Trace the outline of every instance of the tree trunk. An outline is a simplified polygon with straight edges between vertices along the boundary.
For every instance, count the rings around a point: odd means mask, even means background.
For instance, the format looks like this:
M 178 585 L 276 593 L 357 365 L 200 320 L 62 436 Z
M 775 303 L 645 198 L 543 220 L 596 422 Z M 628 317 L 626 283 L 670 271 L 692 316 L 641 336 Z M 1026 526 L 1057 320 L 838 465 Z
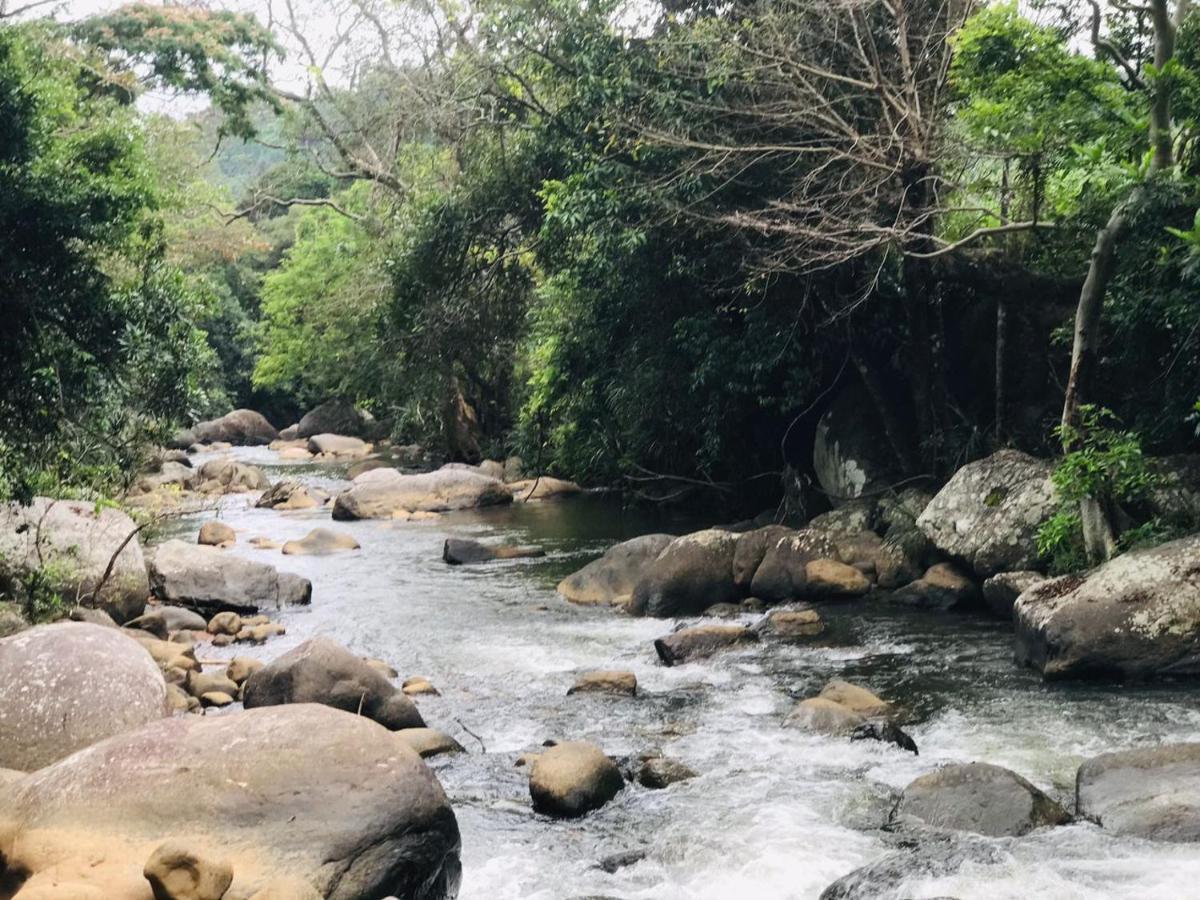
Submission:
M 894 404 L 888 397 L 881 378 L 869 361 L 860 354 L 852 351 L 851 358 L 876 408 L 883 426 L 885 435 L 904 475 L 918 474 L 917 458 L 913 450 L 908 431 L 903 427 L 895 411 Z

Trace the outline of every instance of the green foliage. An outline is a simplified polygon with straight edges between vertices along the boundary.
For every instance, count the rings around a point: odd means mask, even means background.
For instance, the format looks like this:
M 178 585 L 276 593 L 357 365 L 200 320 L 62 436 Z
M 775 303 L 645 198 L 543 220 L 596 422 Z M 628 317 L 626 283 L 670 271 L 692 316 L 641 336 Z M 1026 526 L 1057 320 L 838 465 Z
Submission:
M 1051 572 L 1060 573 L 1082 569 L 1087 563 L 1079 507 L 1080 500 L 1095 499 L 1108 509 L 1129 509 L 1148 499 L 1152 491 L 1163 483 L 1143 453 L 1140 437 L 1135 433 L 1121 428 L 1117 419 L 1109 410 L 1089 405 L 1081 408 L 1080 429 L 1059 427 L 1055 431 L 1056 438 L 1072 449 L 1063 456 L 1052 476 L 1060 508 L 1038 528 L 1037 541 L 1039 553 L 1047 559 Z M 1165 523 L 1156 518 L 1137 525 L 1128 525 L 1118 537 L 1120 548 L 1127 551 L 1174 535 Z

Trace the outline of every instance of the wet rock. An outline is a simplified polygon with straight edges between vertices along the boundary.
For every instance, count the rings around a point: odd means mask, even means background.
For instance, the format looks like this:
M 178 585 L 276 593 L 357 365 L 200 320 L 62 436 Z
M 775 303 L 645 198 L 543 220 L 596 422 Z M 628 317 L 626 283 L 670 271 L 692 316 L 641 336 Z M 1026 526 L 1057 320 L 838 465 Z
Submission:
M 152 591 L 161 600 L 206 611 L 227 609 L 254 612 L 261 608 L 278 609 L 293 605 L 307 605 L 311 599 L 311 582 L 297 575 L 278 571 L 270 565 L 234 557 L 215 548 L 171 540 L 151 551 L 148 567 Z
M 657 790 L 666 788 L 673 784 L 695 778 L 697 774 L 691 769 L 680 761 L 665 757 L 657 756 L 652 756 L 641 761 L 636 773 L 636 779 L 638 783 L 647 788 Z
M 459 742 L 452 737 L 436 729 L 424 727 L 402 729 L 396 732 L 396 736 L 423 758 L 450 753 L 466 752 Z
M 857 729 L 868 722 L 865 716 L 825 697 L 816 697 L 800 701 L 792 710 L 783 723 L 784 727 L 792 728 L 829 736 L 850 736 Z
M 709 618 L 719 618 L 726 619 L 739 617 L 745 613 L 745 609 L 738 603 L 718 603 L 707 608 L 700 614 L 704 617 Z
M 738 600 L 741 592 L 733 582 L 732 567 L 738 536 L 722 530 L 711 529 L 673 539 L 660 554 L 646 565 L 634 587 L 628 609 L 632 614 L 667 617 L 695 614 L 715 603 Z
M 318 508 L 328 500 L 328 494 L 297 481 L 284 479 L 276 483 L 266 490 L 257 502 L 255 507 L 284 510 L 298 510 Z
M 387 679 L 361 659 L 330 639 L 319 637 L 308 640 L 279 657 L 249 677 L 243 687 L 243 702 L 247 709 L 285 704 L 320 703 L 367 717 L 392 730 L 425 727 L 425 723 L 413 702 Z
M 756 641 L 758 636 L 749 628 L 739 625 L 701 625 L 682 629 L 655 640 L 654 647 L 664 665 L 670 666 L 706 657 L 718 652 Z
M 504 559 L 527 558 L 537 558 L 545 556 L 545 551 L 540 548 L 500 545 L 487 545 L 470 539 L 446 538 L 443 549 L 443 561 L 451 565 L 469 564 Z
M 230 661 L 225 671 L 225 677 L 239 687 L 253 674 L 265 666 L 263 661 L 253 657 L 244 657 L 236 657 Z
M 1108 832 L 1152 840 L 1179 842 L 1200 842 L 1200 742 L 1134 749 L 1104 754 L 1087 761 L 1080 767 L 1076 781 L 1076 802 L 1078 814 L 1098 823 Z
M 557 592 L 570 602 L 582 605 L 626 605 L 637 582 L 642 576 L 646 568 L 674 539 L 670 534 L 649 534 L 615 545 L 602 556 L 561 581 L 557 587 Z
M 156 900 L 221 900 L 233 881 L 233 869 L 228 860 L 197 855 L 191 847 L 181 841 L 169 840 L 157 847 L 146 862 L 143 873 L 150 885 Z
M 393 469 L 377 469 L 358 476 L 350 489 L 338 495 L 333 506 L 333 519 L 391 518 L 413 512 L 437 512 L 512 503 L 512 493 L 503 482 L 468 471 L 444 469 L 422 474 L 404 475 Z
M 284 543 L 282 553 L 286 555 L 327 555 L 344 551 L 361 549 L 361 545 L 350 535 L 324 528 L 318 528 L 311 531 L 302 539 Z
M 870 740 L 893 744 L 902 749 L 920 755 L 915 740 L 891 721 L 870 721 L 856 727 L 850 734 L 851 741 Z
M 405 680 L 402 684 L 401 690 L 407 695 L 412 696 L 426 695 L 439 696 L 439 691 L 426 678 L 419 676 L 414 676 Z
M 148 589 L 142 549 L 135 534 L 137 527 L 129 516 L 117 509 L 79 501 L 54 500 L 38 497 L 28 506 L 0 502 L 0 584 L 7 583 L 17 589 L 32 571 L 41 569 L 49 589 L 64 597 L 83 599 L 109 613 L 120 624 L 142 613 Z M 116 560 L 106 581 L 103 576 L 114 556 Z
M 805 577 L 804 596 L 810 599 L 839 598 L 857 597 L 866 594 L 871 588 L 870 582 L 862 572 L 852 566 L 830 559 L 816 559 L 805 564 Z
M 372 447 L 360 439 L 337 434 L 324 433 L 308 438 L 307 450 L 312 454 L 324 457 L 353 458 L 362 458 L 371 452 Z
M 646 858 L 647 854 L 646 850 L 629 850 L 608 855 L 599 860 L 596 867 L 609 874 L 613 874 L 621 869 L 635 864 Z
M 226 857 L 234 870 L 228 897 L 248 897 L 282 879 L 301 879 L 328 900 L 346 900 L 393 895 L 418 900 L 441 900 L 455 896 L 460 876 L 458 828 L 445 795 L 424 762 L 390 733 L 364 718 L 316 705 L 299 705 L 216 716 L 181 716 L 162 720 L 104 741 L 23 779 L 5 806 L 6 862 L 18 870 L 52 875 L 83 865 L 93 871 L 131 859 L 147 859 L 166 834 L 179 833 L 181 798 L 204 798 L 188 805 L 185 825 L 189 852 L 208 858 Z
M 527 502 L 551 499 L 558 499 L 580 493 L 582 489 L 576 483 L 546 476 L 533 479 L 526 479 L 513 482 L 509 484 L 515 502 Z M 495 473 L 493 477 L 504 479 L 505 472 L 502 466 L 499 472 Z
M 574 684 L 567 692 L 568 696 L 578 693 L 597 693 L 632 696 L 637 694 L 637 680 L 634 672 L 610 670 L 599 670 L 585 673 L 578 678 Z
M 750 588 L 753 595 L 768 601 L 780 602 L 804 597 L 807 585 L 807 564 L 815 560 L 836 558 L 837 550 L 834 540 L 827 532 L 804 529 L 784 535 L 768 547 L 752 579 Z
M 1017 661 L 1040 670 L 1045 678 L 1145 678 L 1159 675 L 1200 675 L 1200 536 L 1193 536 L 1148 549 L 1127 553 L 1087 573 L 1069 575 L 1045 581 L 1022 594 L 1014 606 Z
M 983 600 L 990 611 L 1000 618 L 1012 619 L 1016 600 L 1024 592 L 1047 580 L 1041 573 L 1033 571 L 1021 571 L 1019 572 L 1003 572 L 993 576 L 984 581 L 982 587 Z
M 918 778 L 906 787 L 892 815 L 892 823 L 899 825 L 919 824 L 942 830 L 963 831 L 994 837 L 1023 835 L 1039 827 L 1064 824 L 1071 818 L 1062 807 L 1021 776 L 1005 768 L 984 763 L 972 763 L 964 765 L 949 765 Z
M 105 738 L 168 715 L 164 678 L 151 656 L 134 641 L 116 629 L 79 622 L 64 622 L 30 628 L 0 641 L 0 767 L 32 771 L 52 763 Z
M 947 610 L 967 608 L 978 604 L 980 596 L 979 588 L 973 580 L 955 567 L 952 563 L 938 563 L 928 569 L 921 578 L 891 593 L 887 598 L 888 602 L 929 609 Z
M 236 534 L 230 526 L 218 521 L 204 522 L 199 531 L 197 543 L 204 545 L 217 546 L 229 545 L 236 542 Z
M 233 704 L 235 700 L 234 696 L 222 691 L 211 691 L 199 695 L 199 699 L 203 707 L 223 708 Z
M 825 625 L 818 613 L 811 609 L 781 609 L 770 612 L 763 621 L 759 629 L 760 633 L 790 641 L 801 640 L 817 636 L 824 632 Z
M 616 764 L 596 745 L 588 742 L 564 742 L 548 749 L 537 757 L 530 767 L 529 785 L 535 811 L 552 816 L 566 818 L 578 817 L 602 806 L 615 797 L 624 787 L 624 781 Z
M 958 471 L 929 504 L 918 519 L 918 527 L 943 554 L 963 561 L 982 579 L 1000 572 L 1035 569 L 1039 560 L 1035 537 L 1040 524 L 1053 513 L 1056 500 L 1051 478 L 1053 463 L 1013 450 L 1003 450 L 984 459 L 968 464 Z
M 905 842 L 902 847 L 840 878 L 821 893 L 819 900 L 879 900 L 893 891 L 897 885 L 915 885 L 921 879 L 931 880 L 951 876 L 968 863 L 978 866 L 998 865 L 1011 858 L 1008 853 L 990 842 L 953 835 L 927 834 L 918 842 Z M 955 900 L 948 896 L 933 900 Z M 978 877 L 987 878 L 986 869 Z
M 317 435 L 329 433 L 357 437 L 368 437 L 368 419 L 349 401 L 342 398 L 334 398 L 324 402 L 305 414 L 296 427 L 296 438 L 309 438 Z
M 733 577 L 735 585 L 742 591 L 750 591 L 754 576 L 768 551 L 783 539 L 797 534 L 794 530 L 777 524 L 772 524 L 741 533 L 738 538 L 733 561 Z
M 187 485 L 189 489 L 202 493 L 214 494 L 241 493 L 268 489 L 269 481 L 261 469 L 229 459 L 214 459 L 206 462 L 190 477 Z
M 841 680 L 831 680 L 820 692 L 819 697 L 839 704 L 855 712 L 868 717 L 891 715 L 892 705 L 862 686 Z
M 203 421 L 177 434 L 170 443 L 171 448 L 185 449 L 194 444 L 226 443 L 232 445 L 267 445 L 279 436 L 274 427 L 260 414 L 251 410 L 239 409 L 213 420 Z

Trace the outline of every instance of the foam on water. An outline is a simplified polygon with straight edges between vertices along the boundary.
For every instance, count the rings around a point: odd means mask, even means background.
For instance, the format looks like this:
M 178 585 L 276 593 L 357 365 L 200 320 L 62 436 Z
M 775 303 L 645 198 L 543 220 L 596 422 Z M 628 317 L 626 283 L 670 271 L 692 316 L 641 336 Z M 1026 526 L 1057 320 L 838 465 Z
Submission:
M 703 524 L 654 520 L 587 499 L 450 515 L 433 522 L 338 522 L 328 526 L 354 535 L 363 550 L 326 557 L 294 557 L 250 548 L 244 539 L 261 533 L 281 542 L 328 523 L 328 512 L 260 511 L 236 496 L 222 501 L 220 516 L 241 532 L 234 553 L 302 574 L 314 581 L 312 608 L 283 614 L 289 633 L 254 651 L 270 658 L 316 633 L 329 634 L 361 654 L 386 659 L 402 673 L 429 676 L 442 696 L 417 698 L 426 721 L 453 734 L 470 752 L 431 761 L 456 810 L 463 837 L 463 900 L 559 900 L 597 896 L 638 900 L 811 900 L 838 877 L 893 850 L 894 843 L 881 829 L 899 788 L 942 763 L 982 760 L 1013 768 L 1069 805 L 1078 762 L 1103 751 L 1144 744 L 1200 739 L 1200 711 L 1185 686 L 1132 688 L 1049 686 L 1011 664 L 1011 630 L 985 619 L 892 610 L 873 603 L 825 606 L 831 639 L 816 647 L 763 644 L 670 669 L 658 664 L 651 643 L 675 624 L 567 605 L 553 593 L 556 581 L 620 539 L 652 531 L 683 532 Z M 995 844 L 997 862 L 966 864 L 949 876 L 916 875 L 875 887 L 878 899 L 956 897 L 962 900 L 1191 898 L 1200 882 L 1200 857 L 1189 847 L 1114 838 L 1093 825 L 1077 824 Z M 550 739 L 593 739 L 614 757 L 657 749 L 691 766 L 700 776 L 657 793 L 631 785 L 609 805 L 582 820 L 559 823 L 531 812 L 525 769 L 513 766 L 517 756 Z M 914 756 L 888 745 L 817 738 L 780 727 L 790 706 L 834 676 L 862 682 L 901 705 L 922 755 Z M 441 562 L 441 544 L 448 534 L 543 546 L 547 557 L 452 568 Z M 579 672 L 596 668 L 629 668 L 640 681 L 637 699 L 564 694 Z M 269 467 L 273 477 L 299 477 L 336 490 L 342 470 L 305 464 L 279 465 L 274 453 L 239 449 L 238 458 Z M 635 850 L 645 857 L 610 874 L 595 865 L 605 856 Z M 190 539 L 202 517 L 189 517 L 172 530 Z

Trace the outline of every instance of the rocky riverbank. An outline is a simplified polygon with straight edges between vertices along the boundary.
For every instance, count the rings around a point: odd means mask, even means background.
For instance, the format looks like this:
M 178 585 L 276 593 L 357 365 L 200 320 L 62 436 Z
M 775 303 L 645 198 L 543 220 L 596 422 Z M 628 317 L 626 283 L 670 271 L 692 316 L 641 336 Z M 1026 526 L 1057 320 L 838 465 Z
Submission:
M 1164 851 L 1140 850 L 1170 868 L 1172 844 L 1196 839 L 1199 725 L 1176 693 L 1150 689 L 1141 708 L 1110 715 L 1112 688 L 1100 684 L 1083 695 L 1040 694 L 1032 674 L 1009 661 L 1014 626 L 1021 658 L 1056 678 L 1187 673 L 1191 544 L 1129 556 L 1086 578 L 1048 581 L 1031 569 L 1029 511 L 1045 501 L 1039 463 L 1005 455 L 970 467 L 934 497 L 916 492 L 847 504 L 796 529 L 750 521 L 709 529 L 623 526 L 581 544 L 540 526 L 596 507 L 562 489 L 545 505 L 505 464 L 411 475 L 385 464 L 344 481 L 345 460 L 288 459 L 285 448 L 203 452 L 188 469 L 241 473 L 200 481 L 211 508 L 182 519 L 148 547 L 125 519 L 100 549 L 114 514 L 43 501 L 36 518 L 12 519 L 11 539 L 68 512 L 96 552 L 55 552 L 48 531 L 33 549 L 43 562 L 63 555 L 62 587 L 113 616 L 24 630 L 0 642 L 0 698 L 0 744 L 7 749 L 0 831 L 5 896 L 48 897 L 66 886 L 81 896 L 454 896 L 476 897 L 727 896 L 740 885 L 766 897 L 886 897 L 885 883 L 940 883 L 954 896 L 995 896 L 970 879 L 984 866 L 993 885 L 1031 886 L 1004 861 L 1068 842 L 1079 860 L 1129 852 L 1131 836 L 1161 843 Z M 1084 634 L 1067 619 L 1092 584 L 1100 597 L 1124 589 L 1127 636 L 1072 649 L 1058 634 Z M 375 482 L 375 517 L 330 519 L 339 499 Z M 1039 734 L 1070 695 L 1091 711 L 1066 735 Z M 716 849 L 702 827 L 719 817 L 735 867 L 719 874 L 702 856 Z M 136 551 L 141 562 L 119 592 L 103 567 Z M 804 878 L 770 854 L 806 839 Z M 898 861 L 887 854 L 898 837 L 917 850 Z M 1086 895 L 1123 897 L 1118 880 Z M 613 542 L 626 529 L 660 533 Z M 791 823 L 763 832 L 768 815 Z

